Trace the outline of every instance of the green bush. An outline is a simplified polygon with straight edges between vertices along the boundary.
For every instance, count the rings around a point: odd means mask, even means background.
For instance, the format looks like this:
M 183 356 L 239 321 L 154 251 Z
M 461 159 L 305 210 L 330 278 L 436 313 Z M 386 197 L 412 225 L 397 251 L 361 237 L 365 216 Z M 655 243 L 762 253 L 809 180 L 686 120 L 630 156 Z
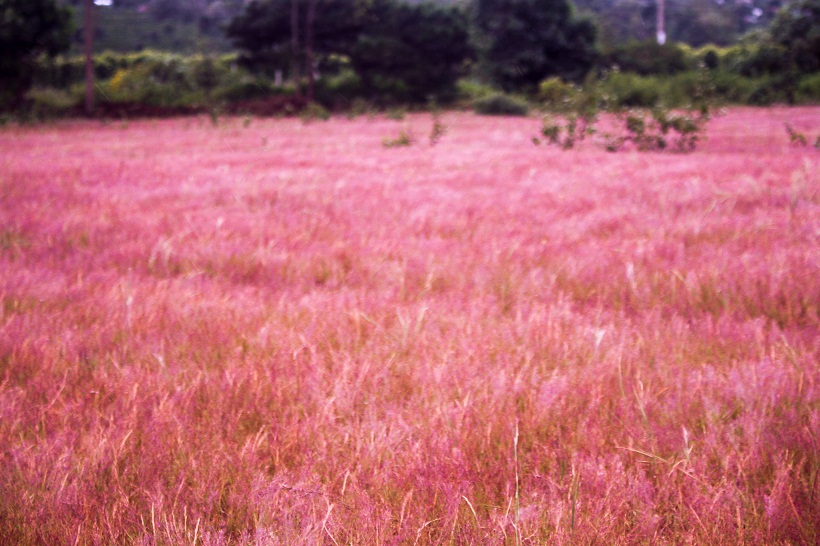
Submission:
M 350 109 L 354 102 L 363 95 L 363 90 L 361 80 L 357 74 L 352 70 L 348 68 L 344 68 L 337 74 L 327 77 L 322 78 L 316 82 L 315 95 L 316 101 L 334 110 L 346 110 Z
M 803 76 L 799 81 L 797 87 L 797 101 L 802 103 L 815 104 L 820 103 L 820 72 L 815 73 Z
M 574 97 L 578 92 L 577 88 L 573 85 L 564 81 L 560 78 L 556 77 L 552 77 L 542 81 L 539 85 L 538 97 L 545 105 L 552 109 L 559 109 Z
M 748 77 L 759 77 L 782 72 L 788 69 L 789 64 L 785 47 L 773 44 L 763 43 L 761 44 L 743 44 L 727 48 L 723 55 L 723 67 L 732 72 Z
M 60 89 L 37 87 L 28 91 L 26 97 L 30 104 L 30 112 L 34 117 L 42 119 L 62 115 L 79 104 L 79 99 L 68 91 Z
M 181 63 L 173 59 L 166 63 L 140 63 L 129 68 L 119 69 L 109 81 L 98 85 L 106 100 L 117 103 L 137 103 L 154 106 L 169 107 L 200 105 L 207 103 L 206 93 L 197 87 Z
M 634 73 L 645 76 L 663 74 L 668 75 L 688 70 L 686 51 L 679 45 L 672 43 L 660 45 L 653 40 L 648 41 L 631 42 L 613 49 L 606 57 L 609 66 L 617 66 L 620 71 Z
M 474 109 L 476 113 L 484 115 L 523 116 L 527 116 L 529 112 L 529 105 L 522 100 L 505 94 L 497 94 L 478 99 L 474 101 Z
M 611 106 L 631 108 L 639 107 L 644 108 L 650 108 L 659 104 L 667 91 L 667 86 L 660 78 L 617 72 L 610 75 L 602 84 L 603 91 Z
M 263 79 L 246 75 L 234 80 L 223 84 L 214 90 L 212 96 L 213 100 L 217 102 L 237 102 L 264 98 L 273 95 L 277 95 L 284 94 L 291 91 L 286 89 L 274 87 L 270 83 Z
M 399 147 L 404 147 L 409 146 L 414 143 L 414 139 L 413 135 L 405 130 L 402 130 L 397 138 L 394 139 L 386 138 L 382 141 L 384 147 L 390 148 Z
M 331 113 L 321 105 L 315 102 L 311 102 L 301 111 L 300 118 L 306 123 L 313 121 L 326 121 L 330 119 Z
M 457 95 L 460 100 L 474 101 L 474 100 L 488 97 L 497 94 L 497 90 L 491 86 L 469 79 L 461 79 L 456 83 L 457 91 Z
M 715 49 L 708 49 L 703 55 L 702 62 L 705 67 L 710 70 L 714 70 L 719 68 L 720 64 L 720 59 L 718 54 Z
M 756 80 L 725 70 L 718 70 L 710 73 L 710 81 L 713 91 L 715 97 L 722 101 L 737 104 L 745 104 L 749 102 L 749 98 L 752 93 L 758 84 Z
M 782 78 L 774 77 L 756 78 L 754 85 L 745 102 L 748 104 L 758 106 L 766 106 L 778 103 L 783 103 L 792 102 L 793 87 L 786 82 Z
M 670 77 L 664 82 L 663 97 L 662 103 L 669 107 L 696 107 L 713 102 L 719 98 L 716 94 L 713 78 L 714 71 L 704 69 L 683 72 Z

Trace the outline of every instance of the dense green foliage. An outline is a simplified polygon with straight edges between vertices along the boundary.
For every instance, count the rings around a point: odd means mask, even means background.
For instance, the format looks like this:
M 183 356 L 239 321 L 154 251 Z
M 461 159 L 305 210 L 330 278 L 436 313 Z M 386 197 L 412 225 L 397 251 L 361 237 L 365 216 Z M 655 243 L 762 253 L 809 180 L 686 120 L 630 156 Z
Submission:
M 596 56 L 596 28 L 590 19 L 575 16 L 572 4 L 565 0 L 474 0 L 474 14 L 476 30 L 486 68 L 495 82 L 507 91 L 515 89 L 535 89 L 540 81 L 551 76 L 558 76 L 568 80 L 581 80 L 592 66 Z
M 271 75 L 278 69 L 287 75 L 293 54 L 301 55 L 302 51 L 293 53 L 291 45 L 291 0 L 252 0 L 241 15 L 234 19 L 226 28 L 227 35 L 242 54 L 242 63 L 253 70 Z M 352 51 L 369 15 L 367 4 L 358 0 L 316 0 L 316 19 L 313 28 L 314 39 L 313 48 L 320 66 L 333 54 L 348 54 Z M 304 38 L 304 23 L 307 17 L 307 2 L 298 2 L 300 30 Z
M 39 55 L 54 55 L 68 48 L 71 34 L 71 10 L 51 0 L 0 0 L 0 108 L 13 107 L 19 104 L 30 84 L 34 64 Z
M 777 13 L 770 28 L 750 34 L 728 48 L 709 45 L 697 50 L 675 41 L 660 47 L 652 40 L 595 48 L 589 20 L 578 19 L 566 0 L 473 0 L 471 11 L 430 3 L 393 0 L 317 0 L 311 54 L 316 79 L 313 100 L 333 111 L 361 112 L 407 104 L 424 104 L 433 99 L 482 112 L 520 114 L 537 107 L 559 111 L 582 96 L 603 109 L 654 108 L 685 108 L 705 103 L 768 105 L 773 103 L 814 104 L 820 102 L 819 0 L 795 0 Z M 254 0 L 242 12 L 237 1 L 224 4 L 238 14 L 227 31 L 241 53 L 218 55 L 184 55 L 153 51 L 123 54 L 109 51 L 95 55 L 94 66 L 100 115 L 118 115 L 126 105 L 130 115 L 154 112 L 153 108 L 216 112 L 244 112 L 262 115 L 299 112 L 307 103 L 295 96 L 296 80 L 292 76 L 291 0 Z M 6 22 L 0 30 L 4 46 L 0 74 L 4 78 L 0 96 L 4 108 L 33 113 L 38 117 L 77 111 L 82 98 L 83 60 L 80 56 L 49 56 L 65 47 L 71 33 L 71 12 L 55 3 L 0 0 Z M 160 24 L 195 23 L 206 0 L 185 4 L 164 0 L 143 4 L 121 1 L 112 8 L 98 8 L 98 14 L 121 15 L 129 10 Z M 303 66 L 307 63 L 307 2 L 298 2 L 299 46 L 296 56 Z M 587 29 L 589 41 L 563 31 L 573 28 Z M 23 11 L 39 4 L 55 8 Z M 44 33 L 39 37 L 32 29 L 39 26 Z M 305 69 L 299 83 L 305 85 Z
M 784 0 L 665 0 L 666 31 L 670 40 L 698 47 L 709 43 L 724 46 L 732 44 L 749 31 L 764 28 L 769 25 Z M 579 10 L 592 14 L 599 29 L 602 43 L 607 47 L 613 47 L 633 40 L 644 41 L 655 39 L 656 33 L 657 2 L 641 0 L 573 0 Z
M 487 115 L 518 116 L 526 116 L 529 112 L 528 104 L 524 101 L 504 94 L 495 94 L 490 96 L 478 99 L 474 103 L 475 112 L 480 114 Z
M 386 96 L 393 99 L 415 102 L 425 101 L 432 96 L 447 100 L 454 96 L 456 80 L 466 73 L 467 63 L 474 55 L 469 42 L 467 19 L 463 13 L 454 9 L 435 8 L 431 3 L 414 6 L 397 3 L 379 3 L 377 12 L 360 35 L 350 55 L 353 68 L 360 75 L 366 96 Z
M 311 29 L 304 25 L 303 36 L 312 30 L 313 36 L 314 69 L 322 70 L 342 59 L 353 69 L 358 79 L 359 92 L 371 96 L 394 100 L 417 102 L 425 100 L 432 95 L 444 98 L 454 95 L 455 81 L 465 73 L 466 63 L 472 56 L 466 16 L 458 9 L 437 7 L 429 3 L 414 5 L 388 0 L 363 1 L 353 0 L 317 0 L 316 19 Z M 245 12 L 231 23 L 227 30 L 228 34 L 242 52 L 244 64 L 256 71 L 287 73 L 294 55 L 301 56 L 302 51 L 292 51 L 291 0 L 255 0 L 249 4 Z M 307 21 L 306 3 L 299 3 L 298 22 Z
M 607 57 L 607 62 L 612 66 L 618 66 L 621 71 L 632 72 L 640 75 L 659 74 L 673 74 L 687 69 L 686 55 L 682 47 L 674 42 L 660 45 L 654 39 L 640 42 L 629 42 L 613 49 Z
M 242 11 L 244 0 L 113 0 L 113 6 L 98 6 L 95 11 L 95 51 L 101 53 L 105 51 L 132 52 L 147 49 L 189 54 L 204 53 L 224 53 L 230 50 L 231 45 L 224 35 L 223 27 L 234 17 Z M 76 7 L 76 26 L 82 29 L 82 0 L 60 0 Z M 76 53 L 82 49 L 82 32 L 74 34 L 73 47 Z
M 773 41 L 784 49 L 784 55 L 791 68 L 804 72 L 820 71 L 820 0 L 795 0 L 786 6 L 780 11 L 771 28 L 771 33 Z

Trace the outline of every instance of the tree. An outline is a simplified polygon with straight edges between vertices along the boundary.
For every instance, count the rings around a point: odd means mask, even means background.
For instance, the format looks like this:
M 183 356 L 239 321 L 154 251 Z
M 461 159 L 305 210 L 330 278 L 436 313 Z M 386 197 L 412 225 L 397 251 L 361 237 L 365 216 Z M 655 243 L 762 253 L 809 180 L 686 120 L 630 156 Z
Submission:
M 787 61 L 791 64 L 793 69 L 799 72 L 807 73 L 820 70 L 820 0 L 795 0 L 785 6 L 780 10 L 771 27 L 771 33 L 772 39 L 786 50 Z
M 409 5 L 402 3 L 382 2 L 376 9 L 367 26 L 361 34 L 350 56 L 353 67 L 362 80 L 366 91 L 372 94 L 388 95 L 392 99 L 417 102 L 436 96 L 445 100 L 453 96 L 456 80 L 466 72 L 468 61 L 475 56 L 469 41 L 468 20 L 463 12 L 455 8 L 437 7 L 430 4 Z
M 299 67 L 306 54 L 298 36 L 304 36 L 307 43 L 308 27 L 311 31 L 313 55 L 320 58 L 333 53 L 348 54 L 361 30 L 367 2 L 363 0 L 314 0 L 310 2 L 287 0 L 253 0 L 246 7 L 243 13 L 231 21 L 226 30 L 228 36 L 237 48 L 243 52 L 242 62 L 252 70 L 269 73 L 289 65 L 297 78 Z M 309 7 L 312 3 L 314 12 L 314 24 L 308 24 Z M 299 30 L 299 21 L 305 21 L 305 31 Z
M 69 7 L 60 5 L 54 0 L 0 0 L 0 107 L 16 107 L 22 102 L 31 83 L 34 64 L 39 56 L 44 55 L 52 56 L 69 49 L 72 31 L 72 13 Z
M 228 26 L 228 35 L 243 52 L 246 65 L 255 70 L 264 71 L 291 65 L 294 77 L 298 78 L 300 61 L 304 60 L 308 81 L 308 99 L 312 98 L 314 67 L 333 54 L 348 59 L 369 93 L 376 94 L 383 93 L 402 100 L 424 100 L 430 95 L 444 95 L 451 91 L 471 54 L 467 20 L 464 13 L 454 8 L 435 7 L 431 4 L 410 5 L 392 0 L 302 0 L 297 4 L 298 12 L 292 9 L 292 0 L 255 0 Z M 304 21 L 303 32 L 295 21 Z
M 486 69 L 497 83 L 509 91 L 524 88 L 534 89 L 540 81 L 551 76 L 558 76 L 566 80 L 581 80 L 592 66 L 597 55 L 596 48 L 597 30 L 591 19 L 576 16 L 572 4 L 567 0 L 474 0 L 474 15 L 479 44 Z
M 705 44 L 728 45 L 733 43 L 742 35 L 750 30 L 767 27 L 783 0 L 664 0 L 666 33 L 669 41 L 681 42 L 697 46 Z M 654 0 L 573 0 L 578 11 L 592 13 L 599 28 L 601 44 L 609 48 L 631 41 L 645 41 L 655 39 L 658 14 L 658 2 Z

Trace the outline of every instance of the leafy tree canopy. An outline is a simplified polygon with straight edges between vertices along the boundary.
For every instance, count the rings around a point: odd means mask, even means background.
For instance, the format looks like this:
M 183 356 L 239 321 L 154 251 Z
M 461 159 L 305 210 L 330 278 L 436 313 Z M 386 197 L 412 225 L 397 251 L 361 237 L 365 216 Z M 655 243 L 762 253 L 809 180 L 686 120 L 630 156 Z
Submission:
M 243 13 L 231 21 L 226 30 L 228 36 L 237 48 L 245 53 L 244 61 L 250 68 L 263 71 L 267 69 L 281 68 L 294 52 L 291 51 L 291 0 L 253 0 L 246 7 Z M 368 14 L 367 3 L 363 0 L 315 0 L 317 15 L 314 28 L 314 48 L 317 55 L 348 54 L 352 49 Z M 303 24 L 306 19 L 307 2 L 299 1 L 299 21 Z
M 369 92 L 386 94 L 402 100 L 422 100 L 429 95 L 446 95 L 454 86 L 472 52 L 469 42 L 468 21 L 463 12 L 455 8 L 438 7 L 428 3 L 412 5 L 392 0 L 315 0 L 317 4 L 313 32 L 314 36 L 313 49 L 318 59 L 338 54 L 347 58 Z M 237 47 L 245 52 L 245 62 L 253 69 L 262 70 L 287 67 L 294 54 L 291 44 L 291 0 L 255 0 L 228 26 L 227 33 Z M 303 26 L 306 19 L 306 2 L 299 2 L 298 19 Z M 307 29 L 301 29 L 301 39 L 305 37 Z
M 596 49 L 597 29 L 590 19 L 576 16 L 572 4 L 567 0 L 474 0 L 474 15 L 480 44 L 487 69 L 495 80 L 506 90 L 535 87 L 542 80 L 551 76 L 558 76 L 566 80 L 581 80 L 594 63 L 597 53 Z
M 750 30 L 764 28 L 768 26 L 784 0 L 665 0 L 666 31 L 670 41 L 686 43 L 693 46 L 699 46 L 707 44 L 730 45 Z M 632 41 L 648 41 L 656 38 L 657 0 L 574 0 L 575 6 L 582 12 L 592 13 L 599 27 L 601 43 L 610 48 Z
M 354 69 L 361 77 L 368 91 L 388 94 L 399 100 L 422 101 L 432 94 L 446 97 L 454 91 L 456 80 L 466 72 L 466 62 L 474 56 L 469 41 L 468 20 L 464 13 L 454 8 L 438 8 L 429 3 L 416 5 L 382 2 L 375 6 L 350 55 Z
M 37 57 L 44 54 L 55 55 L 67 49 L 70 45 L 72 29 L 72 14 L 69 7 L 60 5 L 54 0 L 0 0 L 0 105 L 20 100 L 30 84 L 32 66 Z
M 771 27 L 771 35 L 774 41 L 786 49 L 789 60 L 798 71 L 807 73 L 820 70 L 820 0 L 796 0 L 786 5 L 780 10 Z

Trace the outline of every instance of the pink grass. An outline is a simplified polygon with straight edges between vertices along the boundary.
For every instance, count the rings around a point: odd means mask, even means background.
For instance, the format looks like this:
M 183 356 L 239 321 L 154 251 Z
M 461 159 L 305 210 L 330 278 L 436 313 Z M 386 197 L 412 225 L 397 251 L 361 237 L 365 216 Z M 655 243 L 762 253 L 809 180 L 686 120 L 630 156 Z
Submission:
M 583 543 L 816 544 L 820 538 L 820 315 L 820 157 L 814 148 L 790 147 L 784 121 L 813 140 L 820 129 L 820 108 L 732 109 L 709 124 L 708 139 L 694 154 L 607 153 L 589 141 L 570 153 L 531 144 L 540 122 L 445 113 L 446 135 L 435 147 L 426 142 L 433 121 L 423 114 L 398 121 L 375 118 L 304 124 L 297 120 L 223 120 L 216 128 L 204 119 L 127 122 L 74 122 L 0 132 L 0 544 L 412 544 Z M 381 145 L 404 129 L 414 134 L 417 143 L 401 149 Z

